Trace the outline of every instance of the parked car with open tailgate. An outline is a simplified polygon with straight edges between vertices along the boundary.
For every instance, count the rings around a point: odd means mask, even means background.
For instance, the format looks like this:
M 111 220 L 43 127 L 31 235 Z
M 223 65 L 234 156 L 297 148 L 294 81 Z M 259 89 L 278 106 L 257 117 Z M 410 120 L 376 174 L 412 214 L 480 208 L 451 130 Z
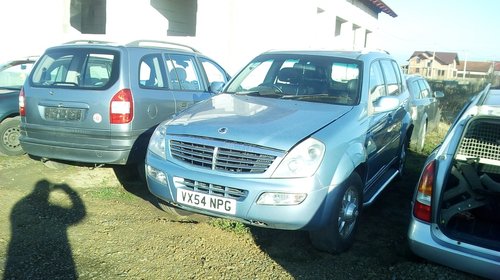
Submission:
M 408 234 L 410 247 L 416 254 L 429 260 L 484 277 L 498 279 L 500 274 L 500 90 L 487 87 L 470 102 L 464 108 L 450 128 L 442 143 L 428 157 L 413 198 L 413 208 Z
M 144 159 L 149 138 L 158 123 L 199 101 L 209 98 L 228 81 L 229 76 L 218 64 L 191 47 L 174 43 L 157 41 L 135 41 L 125 45 L 102 42 L 73 42 L 47 49 L 34 68 L 20 94 L 21 134 L 20 141 L 23 148 L 28 154 L 43 160 L 58 160 L 94 164 L 109 164 L 143 170 Z
M 385 52 L 277 51 L 262 54 L 250 62 L 228 85 L 221 94 L 199 103 L 159 125 L 150 140 L 146 164 L 148 188 L 164 205 L 203 214 L 233 219 L 256 226 L 280 229 L 308 231 L 313 244 L 320 250 L 337 253 L 347 250 L 353 241 L 362 207 L 371 204 L 388 184 L 402 173 L 411 129 L 411 118 L 407 110 L 409 96 L 399 65 Z
M 19 126 L 20 122 L 19 111 L 19 92 L 26 78 L 29 74 L 33 65 L 36 61 L 37 57 L 33 56 L 10 61 L 0 64 L 0 155 L 15 156 L 25 154 L 20 144 L 19 139 L 20 131 Z

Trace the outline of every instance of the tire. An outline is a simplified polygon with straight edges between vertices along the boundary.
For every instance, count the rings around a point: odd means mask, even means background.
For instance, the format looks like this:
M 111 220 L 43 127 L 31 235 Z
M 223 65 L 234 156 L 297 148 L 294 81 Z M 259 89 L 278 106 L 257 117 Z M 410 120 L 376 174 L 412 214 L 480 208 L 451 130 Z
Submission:
M 19 141 L 20 131 L 19 125 L 20 125 L 20 117 L 15 117 L 6 119 L 0 123 L 0 154 L 10 156 L 19 156 L 25 154 L 21 146 Z
M 362 207 L 362 181 L 359 175 L 354 172 L 350 176 L 345 183 L 341 185 L 339 190 L 335 195 L 329 224 L 325 227 L 319 230 L 308 232 L 312 245 L 319 250 L 335 254 L 342 253 L 351 247 L 358 227 L 359 219 Z

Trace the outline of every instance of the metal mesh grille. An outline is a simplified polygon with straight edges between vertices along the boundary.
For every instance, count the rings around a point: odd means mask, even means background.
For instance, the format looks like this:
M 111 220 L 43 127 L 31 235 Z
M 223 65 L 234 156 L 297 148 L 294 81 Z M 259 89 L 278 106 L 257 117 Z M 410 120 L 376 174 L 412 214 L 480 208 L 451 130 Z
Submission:
M 468 127 L 467 131 L 461 141 L 459 148 L 458 155 L 464 158 L 476 158 L 483 162 L 491 164 L 500 165 L 500 123 L 490 122 L 482 120 L 475 121 Z
M 255 174 L 264 173 L 270 166 L 276 158 L 276 156 L 266 154 L 251 152 L 244 150 L 222 148 L 183 141 L 171 140 L 170 143 L 170 148 L 172 156 L 177 159 L 195 166 L 221 171 L 235 173 L 250 173 Z

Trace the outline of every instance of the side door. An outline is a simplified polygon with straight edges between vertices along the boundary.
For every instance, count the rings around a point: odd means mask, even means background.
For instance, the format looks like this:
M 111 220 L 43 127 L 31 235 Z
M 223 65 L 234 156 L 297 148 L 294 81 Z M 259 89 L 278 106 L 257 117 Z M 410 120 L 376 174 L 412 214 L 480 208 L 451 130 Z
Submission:
M 370 126 L 367 134 L 366 145 L 367 154 L 368 158 L 367 187 L 371 185 L 373 181 L 377 179 L 383 171 L 384 163 L 385 165 L 384 156 L 388 139 L 385 131 L 390 121 L 388 113 L 384 112 L 376 113 L 373 108 L 376 103 L 382 97 L 387 96 L 387 90 L 381 66 L 379 61 L 375 61 L 370 65 L 369 82 L 369 94 L 368 109 L 370 116 Z
M 195 56 L 186 54 L 169 54 L 164 58 L 166 59 L 168 87 L 172 90 L 175 102 L 175 107 L 176 113 L 181 111 L 198 102 L 210 98 L 213 94 L 208 90 L 208 82 L 204 80 L 204 74 L 201 70 L 198 64 Z
M 369 164 L 368 169 L 368 176 L 369 184 L 381 176 L 390 166 L 398 155 L 399 148 L 401 137 L 401 131 L 406 111 L 404 107 L 404 101 L 394 110 L 382 112 L 371 112 L 371 120 L 368 138 L 367 147 Z M 397 64 L 391 60 L 387 59 L 383 59 L 372 63 L 370 71 L 370 97 L 369 102 L 372 107 L 379 101 L 380 97 L 387 96 L 393 96 L 398 97 L 405 90 L 402 83 L 401 72 L 397 68 Z
M 388 112 L 390 121 L 386 130 L 388 141 L 388 152 L 386 162 L 390 164 L 393 160 L 399 156 L 401 140 L 402 136 L 403 122 L 409 108 L 408 101 L 407 90 L 403 82 L 401 71 L 399 67 L 395 61 L 387 59 L 381 60 L 381 64 L 388 90 L 388 95 L 394 96 L 398 98 L 400 102 L 400 106 L 393 110 Z
M 436 118 L 438 118 L 438 104 L 437 99 L 434 95 L 429 85 L 426 80 L 422 79 L 421 78 L 418 82 L 421 90 L 421 95 L 422 99 L 425 104 L 425 110 L 428 116 L 429 123 L 432 127 L 437 124 L 436 123 Z

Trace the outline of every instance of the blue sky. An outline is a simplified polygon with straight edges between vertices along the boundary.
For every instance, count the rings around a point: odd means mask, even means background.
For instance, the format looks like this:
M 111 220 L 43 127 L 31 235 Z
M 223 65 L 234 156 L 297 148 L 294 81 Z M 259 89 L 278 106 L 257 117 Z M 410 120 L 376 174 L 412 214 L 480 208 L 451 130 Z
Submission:
M 428 51 L 457 52 L 460 60 L 489 61 L 495 60 L 500 61 L 500 35 L 496 35 L 500 32 L 500 1 L 495 0 L 383 0 L 399 17 L 393 18 L 384 13 L 379 15 L 381 47 L 389 52 L 401 63 L 405 63 L 414 51 Z

